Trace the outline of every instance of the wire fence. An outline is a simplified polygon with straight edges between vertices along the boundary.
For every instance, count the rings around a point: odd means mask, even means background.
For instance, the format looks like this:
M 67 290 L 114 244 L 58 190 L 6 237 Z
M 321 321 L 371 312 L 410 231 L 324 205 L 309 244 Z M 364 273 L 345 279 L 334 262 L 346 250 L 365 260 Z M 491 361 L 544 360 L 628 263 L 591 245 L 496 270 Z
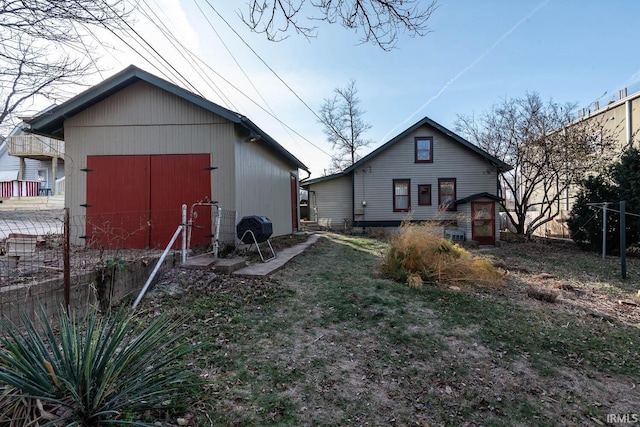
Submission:
M 21 310 L 35 309 L 39 306 L 50 307 L 54 310 L 62 304 L 81 310 L 89 306 L 107 306 L 139 292 L 178 228 L 189 231 L 185 256 L 209 251 L 217 253 L 216 248 L 234 247 L 236 213 L 213 205 L 208 209 L 201 210 L 198 215 L 189 214 L 186 223 L 182 225 L 183 215 L 182 209 L 154 211 L 119 212 L 65 217 L 66 210 L 21 211 L 2 212 L 0 219 L 0 316 L 11 317 Z M 182 239 L 177 239 L 161 267 L 163 271 L 180 262 L 182 254 Z

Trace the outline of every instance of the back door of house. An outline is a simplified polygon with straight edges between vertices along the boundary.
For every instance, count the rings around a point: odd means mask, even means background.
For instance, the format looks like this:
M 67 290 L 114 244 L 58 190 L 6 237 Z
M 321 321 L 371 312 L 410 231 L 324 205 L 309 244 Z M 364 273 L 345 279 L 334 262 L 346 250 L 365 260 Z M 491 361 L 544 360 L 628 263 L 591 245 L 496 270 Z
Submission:
M 472 239 L 482 245 L 495 245 L 495 202 L 471 202 L 472 216 Z
M 181 221 L 181 207 L 183 203 L 190 207 L 194 202 L 211 199 L 210 170 L 210 154 L 187 154 L 177 155 L 87 156 L 86 230 L 87 244 L 93 247 L 118 248 L 161 248 L 167 245 Z M 197 225 L 192 231 L 192 244 L 206 244 L 210 242 L 211 224 L 211 209 L 198 212 Z

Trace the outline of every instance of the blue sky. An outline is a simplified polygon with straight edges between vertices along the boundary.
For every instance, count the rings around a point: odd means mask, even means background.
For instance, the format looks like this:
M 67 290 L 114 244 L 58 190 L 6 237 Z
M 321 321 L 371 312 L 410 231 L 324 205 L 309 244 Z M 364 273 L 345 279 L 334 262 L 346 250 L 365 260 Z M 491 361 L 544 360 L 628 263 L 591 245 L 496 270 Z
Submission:
M 432 32 L 420 38 L 402 36 L 393 52 L 386 52 L 370 44 L 360 44 L 358 33 L 333 25 L 319 25 L 317 37 L 309 40 L 294 33 L 279 43 L 267 41 L 264 35 L 252 33 L 240 20 L 237 12 L 246 8 L 245 3 L 216 0 L 197 0 L 201 11 L 193 0 L 146 0 L 141 3 L 150 6 L 176 36 L 215 71 L 206 71 L 217 86 L 203 80 L 203 72 L 193 72 L 193 58 L 185 59 L 143 15 L 132 26 L 209 100 L 245 115 L 277 140 L 311 169 L 313 177 L 321 176 L 329 163 L 330 147 L 314 114 L 337 87 L 344 87 L 351 79 L 355 80 L 365 120 L 373 126 L 365 136 L 374 142 L 362 154 L 368 153 L 425 116 L 453 130 L 458 115 L 480 114 L 505 98 L 523 97 L 527 92 L 538 92 L 543 99 L 558 102 L 577 102 L 582 108 L 597 100 L 602 105 L 617 97 L 619 88 L 629 87 L 630 93 L 640 89 L 640 59 L 638 55 L 640 2 L 635 0 L 442 0 L 429 22 Z M 106 71 L 86 83 L 94 84 L 132 63 L 182 86 L 150 53 L 146 61 L 115 40 L 104 51 L 100 64 Z M 214 7 L 238 35 L 214 13 Z M 238 88 L 244 95 L 229 86 L 220 76 Z M 260 60 L 247 44 L 260 56 Z

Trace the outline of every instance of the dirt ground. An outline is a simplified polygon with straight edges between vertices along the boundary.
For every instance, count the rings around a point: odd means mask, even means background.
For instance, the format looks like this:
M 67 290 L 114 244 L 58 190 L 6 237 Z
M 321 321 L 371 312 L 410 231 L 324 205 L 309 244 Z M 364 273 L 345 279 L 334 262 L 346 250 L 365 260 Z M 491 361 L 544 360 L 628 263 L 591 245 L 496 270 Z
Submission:
M 358 324 L 328 323 L 324 320 L 332 307 L 318 303 L 318 294 L 313 282 L 319 262 L 341 269 L 334 263 L 342 256 L 325 242 L 319 242 L 310 249 L 316 254 L 305 257 L 268 279 L 254 280 L 216 276 L 214 272 L 193 273 L 178 269 L 164 277 L 152 298 L 158 300 L 167 295 L 177 299 L 203 292 L 241 293 L 247 305 L 267 295 L 281 294 L 286 289 L 286 303 L 242 333 L 256 335 L 250 350 L 234 342 L 233 335 L 224 334 L 220 345 L 229 354 L 245 355 L 247 368 L 252 365 L 257 379 L 255 384 L 232 383 L 229 378 L 231 369 L 215 364 L 203 373 L 204 378 L 223 378 L 224 386 L 214 381 L 208 386 L 210 393 L 217 396 L 214 403 L 205 402 L 191 413 L 193 425 L 210 425 L 197 421 L 207 418 L 215 425 L 260 425 L 264 423 L 284 425 L 385 425 L 404 426 L 467 425 L 543 425 L 590 426 L 607 425 L 607 414 L 640 414 L 639 377 L 599 371 L 590 367 L 580 354 L 567 354 L 564 364 L 547 373 L 537 364 L 539 359 L 525 350 L 515 354 L 497 345 L 487 345 L 477 338 L 478 327 L 452 327 L 443 320 L 444 307 L 428 306 L 417 301 L 407 303 L 401 310 L 419 321 L 409 324 L 405 333 L 408 344 L 385 340 L 375 327 L 358 328 Z M 507 286 L 490 296 L 480 293 L 476 297 L 508 301 L 551 326 L 560 318 L 567 319 L 567 327 L 596 322 L 608 326 L 616 324 L 640 328 L 640 300 L 637 296 L 640 260 L 629 259 L 629 279 L 619 280 L 619 259 L 600 260 L 595 254 L 585 254 L 571 245 L 515 244 L 482 252 L 506 273 Z M 256 420 L 256 409 L 245 395 L 262 384 L 264 367 L 273 365 L 296 379 L 276 381 L 271 392 L 294 406 L 275 405 L 271 412 Z M 348 294 L 356 307 L 368 298 L 376 298 L 374 289 L 372 295 Z M 638 344 L 637 337 L 628 342 L 637 358 Z M 217 314 L 204 323 L 216 330 Z M 227 414 L 216 423 L 210 417 L 216 412 Z M 296 412 L 295 422 L 287 422 L 288 412 Z M 474 292 L 453 287 L 452 292 Z M 362 274 L 372 267 L 364 265 Z M 437 341 L 444 346 L 431 345 Z

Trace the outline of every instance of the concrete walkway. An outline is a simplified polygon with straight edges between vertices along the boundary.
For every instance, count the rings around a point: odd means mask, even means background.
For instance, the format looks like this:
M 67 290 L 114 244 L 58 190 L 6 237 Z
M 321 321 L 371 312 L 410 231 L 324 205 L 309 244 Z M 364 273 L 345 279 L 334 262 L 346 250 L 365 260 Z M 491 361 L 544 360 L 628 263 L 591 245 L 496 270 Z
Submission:
M 263 277 L 268 276 L 272 273 L 282 268 L 285 264 L 317 241 L 320 236 L 316 234 L 312 234 L 305 242 L 296 245 L 276 252 L 276 258 L 266 263 L 258 262 L 251 264 L 232 273 L 233 275 L 245 277 Z

